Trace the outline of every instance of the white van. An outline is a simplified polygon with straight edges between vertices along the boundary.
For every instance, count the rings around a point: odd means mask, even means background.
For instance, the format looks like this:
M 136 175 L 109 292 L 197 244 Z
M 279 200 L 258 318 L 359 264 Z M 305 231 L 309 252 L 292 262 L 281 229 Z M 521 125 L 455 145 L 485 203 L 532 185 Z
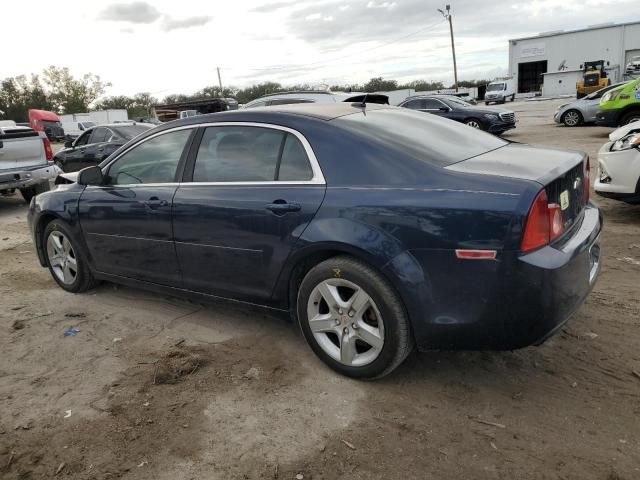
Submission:
M 96 124 L 90 121 L 72 121 L 70 122 L 62 122 L 62 126 L 65 134 L 65 138 L 74 139 L 81 135 L 85 131 L 95 126 Z
M 507 100 L 514 101 L 516 93 L 515 84 L 514 80 L 511 78 L 506 79 L 498 79 L 488 84 L 486 89 L 485 98 L 485 106 L 492 102 L 504 104 Z

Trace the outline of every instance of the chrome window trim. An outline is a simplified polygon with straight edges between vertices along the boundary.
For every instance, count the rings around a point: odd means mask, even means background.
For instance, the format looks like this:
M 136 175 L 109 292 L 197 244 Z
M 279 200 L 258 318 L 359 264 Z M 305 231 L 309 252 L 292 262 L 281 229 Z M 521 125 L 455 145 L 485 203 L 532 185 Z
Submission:
M 103 168 L 103 172 L 108 169 L 124 155 L 141 144 L 159 136 L 180 130 L 212 127 L 239 126 L 269 128 L 293 134 L 302 144 L 312 169 L 313 175 L 311 180 L 297 181 L 257 181 L 235 182 L 177 182 L 154 184 L 128 184 L 108 185 L 109 187 L 158 186 L 165 185 L 170 186 L 174 185 L 185 186 L 191 185 L 198 186 L 210 185 L 211 186 L 247 186 L 278 185 L 282 186 L 289 185 L 327 185 L 315 153 L 307 139 L 298 131 L 288 127 L 268 123 L 254 122 L 208 122 L 197 124 L 187 125 L 176 127 L 156 133 L 137 142 L 129 147 L 112 160 Z

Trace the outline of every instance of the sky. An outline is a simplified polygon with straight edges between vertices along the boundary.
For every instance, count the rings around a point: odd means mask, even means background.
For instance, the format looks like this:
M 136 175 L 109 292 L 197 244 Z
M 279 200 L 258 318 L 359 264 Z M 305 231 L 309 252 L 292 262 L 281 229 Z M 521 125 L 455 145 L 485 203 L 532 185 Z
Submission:
M 475 0 L 190 0 L 116 1 L 59 0 L 55 1 L 31 0 L 20 2 L 3 2 L 1 17 L 0 78 L 39 72 L 49 65 L 68 66 L 74 75 L 92 73 L 111 83 L 106 95 L 130 95 L 145 91 L 159 98 L 174 93 L 191 93 L 208 85 L 217 85 L 216 67 L 220 67 L 224 86 L 242 87 L 268 80 L 288 85 L 305 83 L 313 85 L 363 83 L 373 77 L 410 81 L 420 79 L 454 83 L 448 23 L 437 10 L 450 1 L 453 21 L 460 79 L 493 78 L 506 73 L 508 62 L 508 40 L 560 29 L 569 30 L 606 22 L 626 22 L 640 19 L 636 0 L 540 0 L 479 2 Z

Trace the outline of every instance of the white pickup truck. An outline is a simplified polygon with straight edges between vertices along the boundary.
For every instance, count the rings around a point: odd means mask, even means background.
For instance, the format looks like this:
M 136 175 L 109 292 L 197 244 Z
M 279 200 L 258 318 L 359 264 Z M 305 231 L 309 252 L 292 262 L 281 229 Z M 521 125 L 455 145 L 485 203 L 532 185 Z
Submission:
M 27 203 L 36 195 L 50 189 L 49 180 L 55 178 L 61 170 L 51 162 L 53 155 L 51 145 L 44 132 L 37 132 L 30 128 L 18 126 L 12 121 L 0 121 L 0 195 L 12 194 L 15 190 L 19 190 Z

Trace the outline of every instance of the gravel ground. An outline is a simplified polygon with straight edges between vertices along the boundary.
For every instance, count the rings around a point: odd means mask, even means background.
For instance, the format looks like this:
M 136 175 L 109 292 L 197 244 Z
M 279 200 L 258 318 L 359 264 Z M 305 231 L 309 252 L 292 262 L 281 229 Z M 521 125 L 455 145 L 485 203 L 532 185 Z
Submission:
M 543 346 L 512 352 L 437 352 L 412 355 L 395 373 L 379 382 L 357 382 L 336 375 L 317 360 L 294 327 L 274 314 L 224 305 L 206 306 L 106 283 L 84 296 L 64 293 L 37 263 L 25 219 L 26 207 L 18 196 L 0 199 L 0 290 L 3 300 L 0 321 L 0 473 L 2 479 L 61 478 L 94 479 L 297 479 L 392 479 L 640 479 L 640 375 L 640 299 L 640 208 L 597 198 L 606 219 L 603 240 L 604 270 L 594 291 L 566 328 Z M 508 103 L 519 115 L 518 128 L 506 136 L 515 141 L 586 150 L 593 159 L 610 130 L 596 127 L 569 129 L 552 124 L 551 114 L 560 101 Z M 71 326 L 80 329 L 76 336 L 62 336 Z

